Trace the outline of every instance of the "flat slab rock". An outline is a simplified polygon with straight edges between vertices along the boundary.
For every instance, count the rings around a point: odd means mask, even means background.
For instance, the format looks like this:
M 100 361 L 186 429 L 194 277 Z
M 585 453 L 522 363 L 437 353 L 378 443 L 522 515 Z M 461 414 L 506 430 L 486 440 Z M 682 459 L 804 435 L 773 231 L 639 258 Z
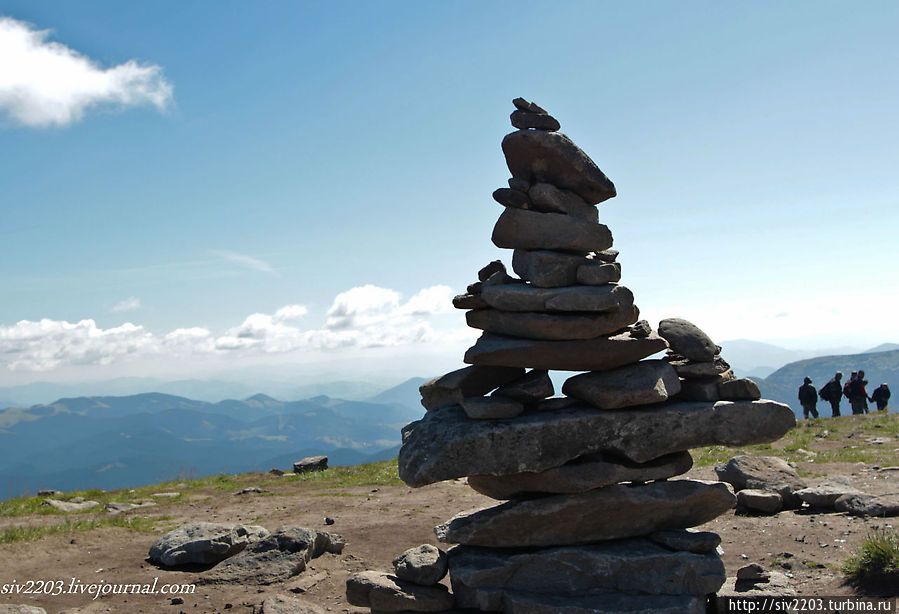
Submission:
M 603 312 L 620 310 L 635 303 L 633 294 L 627 287 L 614 284 L 599 286 L 572 286 L 557 288 L 541 288 L 527 284 L 507 284 L 485 287 L 480 295 L 489 306 L 501 311 L 522 312 Z
M 899 516 L 899 493 L 892 493 L 883 495 L 851 494 L 843 495 L 834 502 L 834 509 L 856 516 L 863 516 L 886 517 Z
M 654 334 L 644 338 L 632 336 L 628 331 L 622 333 L 585 340 L 551 341 L 524 339 L 485 333 L 464 354 L 464 361 L 469 364 L 484 366 L 524 367 L 537 369 L 581 371 L 602 371 L 633 363 L 665 349 L 665 341 Z
M 502 140 L 502 148 L 509 170 L 513 176 L 533 183 L 549 183 L 559 188 L 573 191 L 589 204 L 597 204 L 616 195 L 615 186 L 588 156 L 565 135 L 561 133 L 530 130 L 520 130 L 509 134 Z
M 565 395 L 580 399 L 599 409 L 605 410 L 658 403 L 662 403 L 680 392 L 681 384 L 675 369 L 664 360 L 645 360 L 611 370 L 586 373 L 574 376 L 565 381 L 562 391 Z
M 479 309 L 466 312 L 466 322 L 470 327 L 505 336 L 539 340 L 570 340 L 591 339 L 617 332 L 639 320 L 639 309 L 632 305 L 611 311 L 596 313 L 582 313 L 578 312 L 564 313 L 515 312 L 492 309 Z
M 802 501 L 813 507 L 828 509 L 832 509 L 839 498 L 845 495 L 863 495 L 863 492 L 853 487 L 847 478 L 839 479 L 839 477 L 832 477 L 824 480 L 813 486 L 794 491 L 794 494 L 799 497 Z
M 269 536 L 269 531 L 260 526 L 202 522 L 185 525 L 167 533 L 158 539 L 149 550 L 149 558 L 163 566 L 172 567 L 194 564 L 209 565 L 217 563 L 241 551 L 250 544 Z
M 684 528 L 695 526 L 713 519 L 735 506 L 735 498 L 724 484 L 682 480 L 672 480 L 639 485 L 615 485 L 574 495 L 558 495 L 526 500 L 510 501 L 496 506 L 458 514 L 447 522 L 434 528 L 438 539 L 443 542 L 496 548 L 571 545 L 643 535 L 661 529 Z
M 443 480 L 479 474 L 501 475 L 545 471 L 590 454 L 605 453 L 642 463 L 672 453 L 708 445 L 738 446 L 765 443 L 777 440 L 795 425 L 795 415 L 788 405 L 765 400 L 751 402 L 675 403 L 605 412 L 600 412 L 586 405 L 579 405 L 550 412 L 526 414 L 509 421 L 471 421 L 458 406 L 428 412 L 423 419 L 403 427 L 403 443 L 398 458 L 399 475 L 408 485 L 416 487 Z
M 625 481 L 646 481 L 670 478 L 685 473 L 692 467 L 693 462 L 689 452 L 676 452 L 642 464 L 617 459 L 585 458 L 542 472 L 525 472 L 501 476 L 483 475 L 468 476 L 468 486 L 481 493 L 498 500 L 527 497 L 539 493 L 568 494 L 580 493 Z
M 428 410 L 460 404 L 465 397 L 473 397 L 485 395 L 499 386 L 521 378 L 525 373 L 524 368 L 502 367 L 489 367 L 469 366 L 454 371 L 429 381 L 419 387 L 422 405 Z
M 63 501 L 47 498 L 49 499 L 44 499 L 44 503 L 60 511 L 69 513 L 74 512 L 82 512 L 92 510 L 100 505 L 97 501 L 85 501 L 76 502 L 68 501 Z
M 436 612 L 449 609 L 454 606 L 454 598 L 444 585 L 424 586 L 405 581 L 387 573 L 374 571 L 365 571 L 350 575 L 346 584 L 346 596 L 349 604 L 381 611 L 392 612 L 408 610 L 413 611 Z
M 304 571 L 309 560 L 325 553 L 341 554 L 346 541 L 338 535 L 301 527 L 284 527 L 272 533 L 265 538 L 250 545 L 239 554 L 230 558 L 195 580 L 200 584 L 240 583 L 266 585 L 286 580 Z
M 634 538 L 583 546 L 573 546 L 521 551 L 512 551 L 464 546 L 453 547 L 449 552 L 450 575 L 457 605 L 487 611 L 502 611 L 506 592 L 523 592 L 572 597 L 614 593 L 637 593 L 659 595 L 704 595 L 715 592 L 726 579 L 725 567 L 717 554 L 698 554 L 668 550 L 646 539 Z
M 721 541 L 720 536 L 714 532 L 706 531 L 698 531 L 687 529 L 668 529 L 654 532 L 648 535 L 648 539 L 668 549 L 679 551 L 687 551 L 697 553 L 704 553 L 715 552 Z
M 613 237 L 607 226 L 563 214 L 542 212 L 506 207 L 494 226 L 491 239 L 495 246 L 502 248 L 532 250 L 566 250 L 584 252 L 601 251 L 613 246 Z
M 273 595 L 265 599 L 261 605 L 260 614 L 326 614 L 325 610 L 305 600 L 294 596 L 282 595 Z
M 778 493 L 783 498 L 783 509 L 797 509 L 801 504 L 801 500 L 794 492 L 806 488 L 807 484 L 789 464 L 779 457 L 754 455 L 740 455 L 730 459 L 725 463 L 714 468 L 719 480 L 730 483 L 736 490 L 751 489 L 769 491 Z

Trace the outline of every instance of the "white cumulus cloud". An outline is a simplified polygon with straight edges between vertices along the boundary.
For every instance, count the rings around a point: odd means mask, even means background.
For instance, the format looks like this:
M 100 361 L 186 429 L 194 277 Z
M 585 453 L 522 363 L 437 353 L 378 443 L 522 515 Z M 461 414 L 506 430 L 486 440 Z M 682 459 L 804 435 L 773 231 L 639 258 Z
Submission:
M 173 86 L 164 78 L 161 66 L 153 64 L 141 64 L 133 60 L 105 69 L 86 56 L 58 42 L 48 40 L 50 34 L 49 30 L 37 30 L 30 24 L 7 17 L 0 17 L 0 112 L 4 112 L 17 123 L 31 127 L 64 126 L 81 119 L 87 109 L 101 105 L 122 107 L 150 105 L 163 111 L 172 101 Z
M 129 297 L 110 308 L 110 312 L 116 313 L 134 311 L 141 307 L 141 303 L 139 299 L 135 297 Z

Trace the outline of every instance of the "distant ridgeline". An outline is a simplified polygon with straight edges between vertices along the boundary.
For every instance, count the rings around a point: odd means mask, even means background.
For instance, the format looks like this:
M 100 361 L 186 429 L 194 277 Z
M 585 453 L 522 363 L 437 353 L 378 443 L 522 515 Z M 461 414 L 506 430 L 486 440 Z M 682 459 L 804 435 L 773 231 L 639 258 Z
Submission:
M 66 490 L 93 488 L 109 489 L 221 473 L 265 471 L 273 467 L 286 467 L 303 456 L 328 454 L 331 465 L 350 465 L 392 458 L 398 453 L 400 427 L 415 418 L 421 411 L 387 399 L 380 402 L 345 401 L 322 396 L 300 401 L 284 402 L 263 395 L 211 403 L 156 393 L 117 397 L 86 397 L 61 399 L 52 404 L 0 410 L 0 500 L 47 488 Z
M 799 416 L 802 410 L 797 400 L 798 389 L 806 376 L 811 378 L 817 390 L 833 377 L 836 371 L 840 371 L 844 374 L 843 381 L 847 381 L 852 371 L 865 370 L 865 376 L 869 383 L 866 389 L 869 395 L 880 383 L 887 383 L 892 391 L 899 389 L 899 349 L 887 351 L 819 357 L 793 362 L 782 367 L 764 379 L 755 379 L 764 397 L 790 404 Z M 899 400 L 891 402 L 890 411 L 896 413 Z M 845 408 L 844 414 L 850 413 L 848 402 L 844 397 L 842 404 Z M 825 415 L 830 415 L 829 404 Z

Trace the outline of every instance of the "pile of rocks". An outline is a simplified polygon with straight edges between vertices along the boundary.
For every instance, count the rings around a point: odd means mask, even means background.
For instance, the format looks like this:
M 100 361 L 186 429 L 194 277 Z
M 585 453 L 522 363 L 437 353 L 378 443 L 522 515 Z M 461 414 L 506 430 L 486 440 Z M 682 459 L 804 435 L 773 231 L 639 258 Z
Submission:
M 789 406 L 759 399 L 750 382 L 736 380 L 709 337 L 684 320 L 665 320 L 657 333 L 639 315 L 632 292 L 617 283 L 622 275 L 609 229 L 598 222 L 597 204 L 616 195 L 615 187 L 587 155 L 558 130 L 560 124 L 541 107 L 518 98 L 511 119 L 516 130 L 501 143 L 513 179 L 493 194 L 504 209 L 493 231 L 493 243 L 512 250 L 513 278 L 499 260 L 479 271 L 478 280 L 452 302 L 465 310 L 468 324 L 485 332 L 463 358 L 470 366 L 435 379 L 420 387 L 426 417 L 405 427 L 399 459 L 399 476 L 412 487 L 467 475 L 470 487 L 505 503 L 459 514 L 435 529 L 439 540 L 457 545 L 447 552 L 455 607 L 508 612 L 701 612 L 726 575 L 716 549 L 721 539 L 713 533 L 686 531 L 731 509 L 736 501 L 726 484 L 671 479 L 693 466 L 688 448 L 709 445 L 743 445 L 775 441 L 796 423 Z M 381 610 L 433 611 L 436 606 L 410 598 L 370 607 Z M 564 382 L 562 397 L 555 397 L 548 370 L 583 371 Z M 671 347 L 666 359 L 642 360 Z

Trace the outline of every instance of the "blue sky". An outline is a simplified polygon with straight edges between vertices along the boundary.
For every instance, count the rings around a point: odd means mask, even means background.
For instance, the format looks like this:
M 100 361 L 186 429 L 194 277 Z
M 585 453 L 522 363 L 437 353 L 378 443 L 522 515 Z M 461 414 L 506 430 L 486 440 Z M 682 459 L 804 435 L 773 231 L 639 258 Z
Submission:
M 489 195 L 509 177 L 499 146 L 516 95 L 538 101 L 615 182 L 620 196 L 600 206 L 601 221 L 611 227 L 627 284 L 650 323 L 672 316 L 689 318 L 717 339 L 751 338 L 794 347 L 870 346 L 899 339 L 894 306 L 899 298 L 899 221 L 897 37 L 899 6 L 892 2 L 696 3 L 526 2 L 214 2 L 12 2 L 0 3 L 4 37 L 31 36 L 14 70 L 0 66 L 0 242 L 0 384 L 140 374 L 201 375 L 227 369 L 378 369 L 398 375 L 428 375 L 457 364 L 472 335 L 447 303 L 488 261 L 511 256 L 489 243 L 492 226 L 501 209 Z M 30 62 L 43 51 L 76 61 L 47 70 Z

